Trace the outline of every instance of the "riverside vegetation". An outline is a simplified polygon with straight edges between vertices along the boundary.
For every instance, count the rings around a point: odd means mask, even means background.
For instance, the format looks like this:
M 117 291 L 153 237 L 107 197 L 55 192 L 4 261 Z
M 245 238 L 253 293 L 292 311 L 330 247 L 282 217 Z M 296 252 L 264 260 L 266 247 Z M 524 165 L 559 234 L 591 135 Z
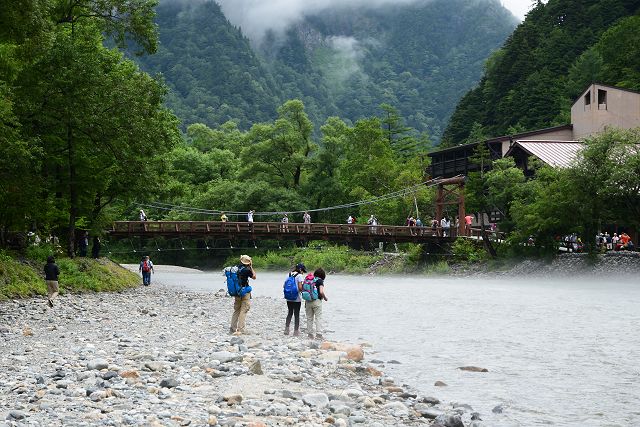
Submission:
M 119 291 L 140 285 L 139 277 L 106 258 L 95 259 L 85 258 L 79 258 L 73 259 L 62 257 L 56 260 L 61 272 L 59 283 L 61 294 L 70 293 L 110 291 Z M 45 246 L 40 248 L 33 248 L 22 255 L 0 251 L 0 301 L 15 298 L 25 298 L 40 295 L 47 295 L 47 290 L 42 273 L 44 264 L 48 255 L 52 253 L 52 248 Z

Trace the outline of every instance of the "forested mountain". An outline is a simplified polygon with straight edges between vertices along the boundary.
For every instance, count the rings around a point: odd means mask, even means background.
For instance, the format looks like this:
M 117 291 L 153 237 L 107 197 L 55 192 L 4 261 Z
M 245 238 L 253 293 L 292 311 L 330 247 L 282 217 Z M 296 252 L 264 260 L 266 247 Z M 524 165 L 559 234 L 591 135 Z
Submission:
M 259 40 L 250 40 L 227 20 L 221 7 L 212 0 L 185 2 L 161 0 L 156 19 L 160 34 L 160 44 L 157 54 L 138 58 L 142 68 L 152 73 L 161 73 L 170 89 L 167 104 L 182 120 L 185 127 L 191 123 L 200 122 L 213 127 L 234 119 L 244 130 L 254 123 L 276 118 L 276 108 L 288 99 L 301 99 L 317 129 L 329 115 L 337 115 L 352 121 L 380 114 L 379 104 L 386 103 L 397 108 L 409 126 L 420 132 L 427 131 L 437 141 L 458 99 L 479 80 L 483 63 L 492 51 L 501 45 L 516 24 L 515 18 L 495 0 L 418 0 L 413 3 L 372 8 L 341 6 L 308 15 L 283 32 L 269 31 Z
M 568 123 L 571 104 L 584 88 L 593 81 L 634 89 L 640 88 L 640 2 L 636 0 L 550 0 L 544 5 L 541 1 L 530 11 L 525 20 L 508 39 L 502 49 L 495 52 L 488 61 L 480 84 L 466 94 L 457 106 L 443 137 L 443 145 L 455 145 L 481 137 L 496 136 Z

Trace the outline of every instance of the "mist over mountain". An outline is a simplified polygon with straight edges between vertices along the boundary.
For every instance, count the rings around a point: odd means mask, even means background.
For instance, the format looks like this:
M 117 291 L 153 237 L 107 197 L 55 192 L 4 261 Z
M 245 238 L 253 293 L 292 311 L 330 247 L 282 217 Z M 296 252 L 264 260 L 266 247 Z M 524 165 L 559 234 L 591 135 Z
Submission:
M 336 115 L 351 121 L 380 114 L 379 104 L 386 103 L 396 107 L 409 125 L 419 132 L 427 132 L 437 142 L 454 107 L 462 95 L 477 83 L 481 75 L 484 62 L 491 52 L 500 47 L 518 22 L 497 0 L 388 0 L 339 2 L 335 0 L 277 0 L 268 2 L 253 0 L 188 1 L 184 0 L 163 0 L 157 8 L 157 22 L 160 33 L 160 47 L 157 54 L 137 59 L 145 71 L 162 74 L 170 89 L 167 104 L 183 121 L 183 126 L 199 121 L 213 127 L 232 119 L 245 129 L 254 123 L 274 119 L 278 106 L 288 99 L 297 98 L 302 100 L 317 129 L 329 115 Z

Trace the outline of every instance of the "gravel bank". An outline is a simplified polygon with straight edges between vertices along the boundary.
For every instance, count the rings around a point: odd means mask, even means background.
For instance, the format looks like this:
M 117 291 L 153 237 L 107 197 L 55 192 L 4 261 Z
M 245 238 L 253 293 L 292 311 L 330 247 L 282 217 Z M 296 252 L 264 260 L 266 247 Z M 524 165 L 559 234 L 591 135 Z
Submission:
M 367 359 L 368 347 L 321 342 L 282 335 L 282 303 L 269 298 L 255 298 L 247 319 L 251 334 L 238 337 L 226 334 L 232 309 L 232 300 L 220 294 L 187 292 L 154 285 L 118 293 L 61 296 L 53 309 L 47 309 L 44 299 L 29 299 L 0 303 L 0 425 L 62 425 L 69 426 L 102 425 L 116 426 L 125 425 L 180 426 L 192 425 L 261 426 L 265 425 L 346 426 L 350 425 L 395 426 L 435 425 L 446 426 L 480 425 L 463 405 L 445 406 L 432 397 L 418 396 L 407 386 L 399 386 L 381 371 L 381 362 Z

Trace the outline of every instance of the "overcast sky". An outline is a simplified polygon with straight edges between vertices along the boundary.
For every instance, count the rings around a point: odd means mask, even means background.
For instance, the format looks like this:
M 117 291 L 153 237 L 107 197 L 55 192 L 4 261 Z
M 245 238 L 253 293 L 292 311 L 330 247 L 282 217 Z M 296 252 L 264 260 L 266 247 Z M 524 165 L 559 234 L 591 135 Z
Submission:
M 501 0 L 503 5 L 513 13 L 518 19 L 523 20 L 525 15 L 531 7 L 533 0 Z

